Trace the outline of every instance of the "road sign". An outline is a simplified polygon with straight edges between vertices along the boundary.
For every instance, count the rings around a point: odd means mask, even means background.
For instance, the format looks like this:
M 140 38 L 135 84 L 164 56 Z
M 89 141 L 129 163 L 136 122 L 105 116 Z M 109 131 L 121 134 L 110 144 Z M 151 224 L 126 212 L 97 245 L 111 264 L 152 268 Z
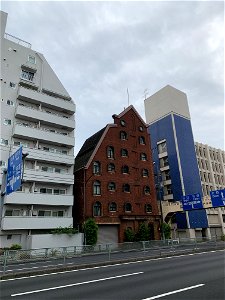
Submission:
M 192 194 L 183 196 L 182 200 L 183 210 L 189 210 L 198 209 L 202 209 L 203 207 L 202 199 L 201 198 L 201 194 L 199 193 L 195 193 L 197 194 Z
M 216 207 L 225 206 L 225 189 L 221 190 L 210 191 L 210 195 L 213 208 L 214 207 Z
M 7 179 L 6 194 L 9 194 L 16 191 L 21 186 L 22 174 L 23 163 L 22 162 L 22 147 L 20 147 L 8 160 Z

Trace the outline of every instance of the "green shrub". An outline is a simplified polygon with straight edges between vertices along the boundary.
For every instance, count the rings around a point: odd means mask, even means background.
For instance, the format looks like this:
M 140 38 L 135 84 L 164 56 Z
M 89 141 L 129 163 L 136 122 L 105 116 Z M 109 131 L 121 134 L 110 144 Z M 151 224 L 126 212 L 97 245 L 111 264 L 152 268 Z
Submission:
M 135 240 L 138 241 L 148 241 L 150 238 L 150 230 L 147 224 L 143 223 L 141 223 L 139 227 L 138 231 L 135 236 Z
M 85 240 L 86 240 L 85 244 L 88 245 L 95 245 L 97 242 L 98 230 L 98 226 L 95 221 L 94 219 L 90 218 L 85 222 L 84 227 Z
M 18 244 L 12 244 L 12 247 L 11 245 L 10 250 L 18 250 L 22 249 L 22 246 Z
M 54 229 L 49 233 L 54 234 L 74 234 L 78 233 L 77 229 L 76 229 L 71 226 L 69 227 L 59 227 Z
M 164 222 L 161 226 L 162 233 L 164 233 L 165 240 L 166 239 L 170 239 L 171 237 L 171 229 L 170 225 Z
M 124 235 L 124 241 L 127 242 L 134 242 L 135 238 L 135 233 L 131 228 L 127 228 L 126 230 L 125 228 Z

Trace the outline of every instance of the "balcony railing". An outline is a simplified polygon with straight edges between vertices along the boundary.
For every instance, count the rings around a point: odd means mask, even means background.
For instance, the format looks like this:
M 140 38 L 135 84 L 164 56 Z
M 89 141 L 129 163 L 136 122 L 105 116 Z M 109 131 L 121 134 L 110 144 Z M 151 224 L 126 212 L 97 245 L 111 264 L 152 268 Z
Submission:
M 28 48 L 31 48 L 31 44 L 25 41 L 10 34 L 6 33 L 5 34 L 5 38 L 20 45 L 24 46 Z

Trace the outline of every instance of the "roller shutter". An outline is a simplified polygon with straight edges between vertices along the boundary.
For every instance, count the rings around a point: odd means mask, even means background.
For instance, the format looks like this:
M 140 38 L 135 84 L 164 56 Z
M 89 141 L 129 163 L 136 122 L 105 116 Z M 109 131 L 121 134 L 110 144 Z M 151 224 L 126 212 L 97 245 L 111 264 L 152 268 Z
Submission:
M 117 225 L 98 225 L 98 239 L 97 243 L 100 244 L 114 243 L 118 243 L 118 232 L 119 226 Z

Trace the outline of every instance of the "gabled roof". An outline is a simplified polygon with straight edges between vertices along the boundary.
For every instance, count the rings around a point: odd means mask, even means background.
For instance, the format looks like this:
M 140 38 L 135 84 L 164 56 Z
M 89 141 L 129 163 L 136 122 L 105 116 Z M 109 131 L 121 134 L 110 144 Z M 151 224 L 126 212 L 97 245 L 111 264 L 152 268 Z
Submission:
M 131 105 L 129 106 L 123 111 L 118 115 L 115 116 L 118 118 L 120 118 L 130 110 L 132 109 L 140 120 L 146 127 L 147 125 L 146 123 L 134 107 L 135 106 Z
M 104 132 L 107 126 L 106 126 L 93 135 L 87 139 L 80 150 L 75 159 L 75 163 L 74 170 L 76 171 L 84 167 L 88 163 L 89 159 L 91 156 L 96 147 Z

